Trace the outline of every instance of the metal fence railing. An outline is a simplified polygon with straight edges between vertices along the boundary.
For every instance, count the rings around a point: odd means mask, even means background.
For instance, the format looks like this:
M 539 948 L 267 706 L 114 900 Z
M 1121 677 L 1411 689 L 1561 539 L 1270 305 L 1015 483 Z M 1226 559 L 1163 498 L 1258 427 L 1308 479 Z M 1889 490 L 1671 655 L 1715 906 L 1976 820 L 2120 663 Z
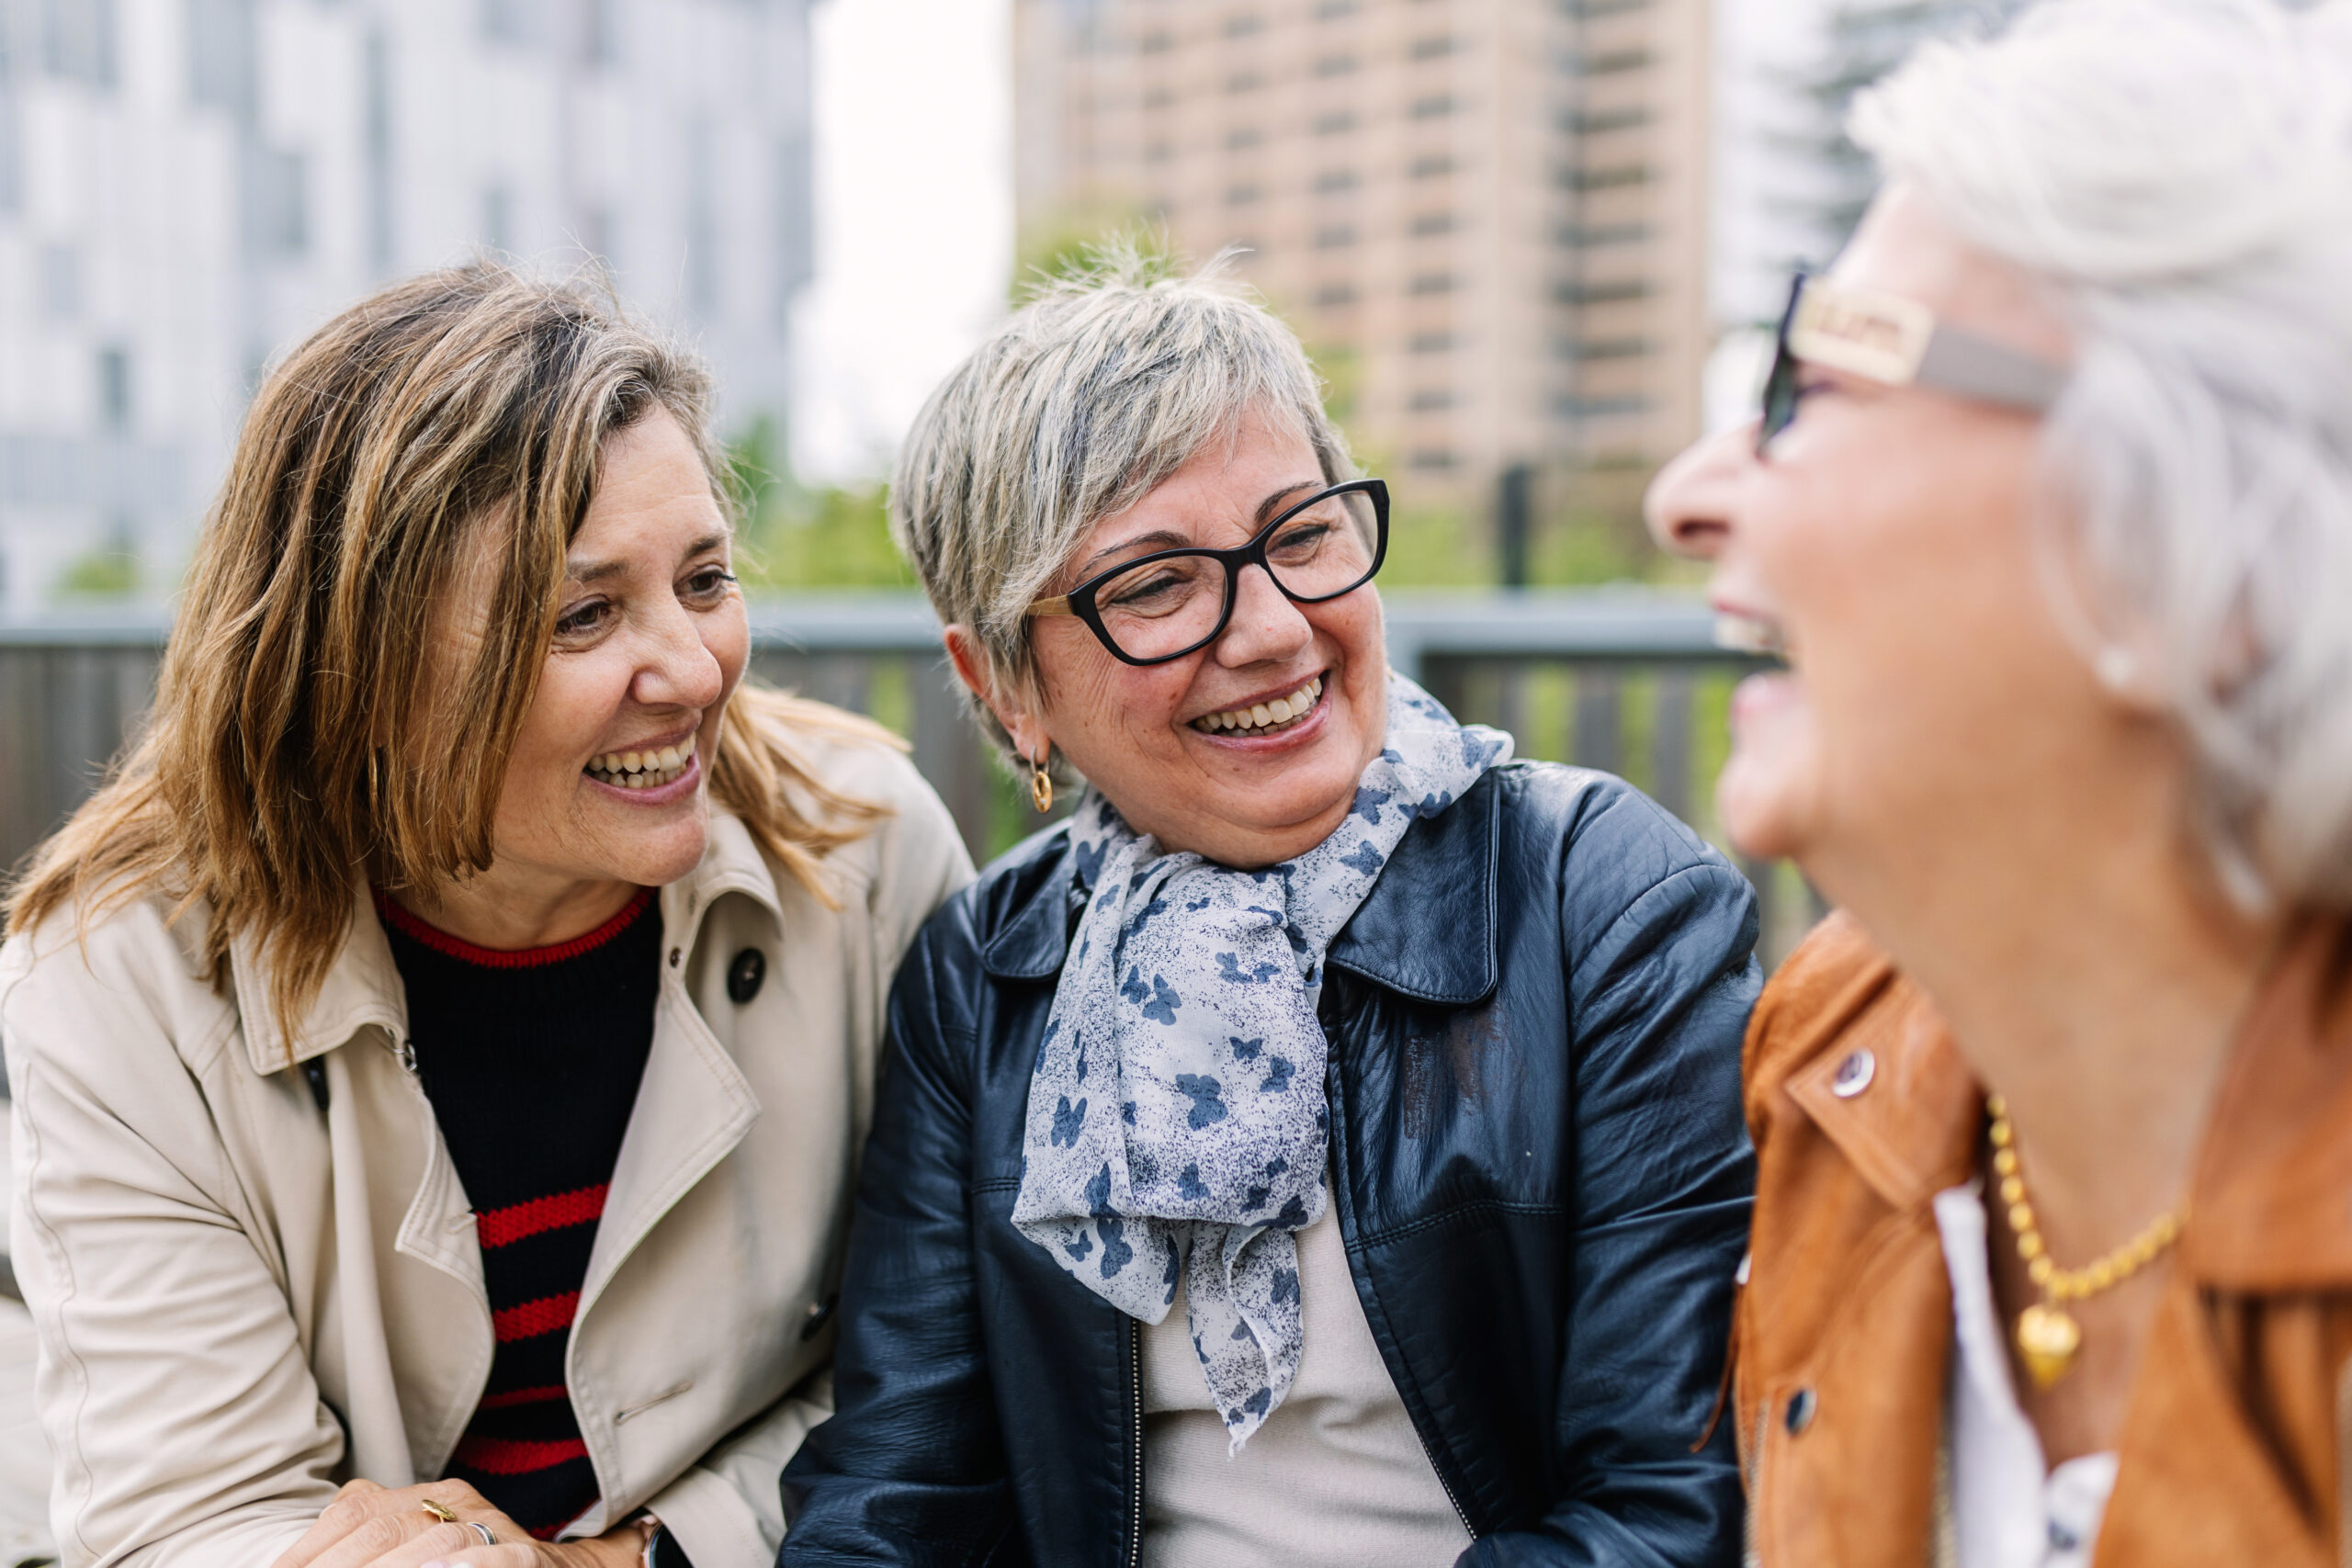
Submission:
M 1754 662 L 1713 646 L 1706 607 L 1688 598 L 1639 590 L 1588 590 L 1478 593 L 1396 592 L 1385 596 L 1391 660 L 1466 720 L 1495 724 L 1519 737 L 1519 754 L 1576 762 L 1622 773 L 1713 839 L 1712 782 L 1724 756 L 1729 688 Z M 978 859 L 1000 851 L 1036 825 L 1022 791 L 992 758 L 965 717 L 928 604 L 914 595 L 840 594 L 762 599 L 753 604 L 753 673 L 766 681 L 876 717 L 909 738 L 917 765 L 942 795 Z M 153 614 L 0 625 L 0 862 L 13 864 L 83 798 L 147 705 L 166 627 Z M 1765 959 L 1777 962 L 1818 916 L 1820 907 L 1792 867 L 1744 863 L 1763 898 Z

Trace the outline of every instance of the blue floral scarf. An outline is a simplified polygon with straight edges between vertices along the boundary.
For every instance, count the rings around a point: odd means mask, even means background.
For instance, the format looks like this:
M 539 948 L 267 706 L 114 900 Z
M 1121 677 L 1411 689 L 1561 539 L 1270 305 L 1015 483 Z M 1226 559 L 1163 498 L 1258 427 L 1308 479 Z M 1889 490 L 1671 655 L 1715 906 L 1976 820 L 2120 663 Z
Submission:
M 1327 1154 L 1326 1041 L 1316 1013 L 1327 946 L 1366 897 L 1412 821 L 1444 810 L 1512 750 L 1508 734 L 1459 724 L 1419 687 L 1390 672 L 1385 748 L 1363 773 L 1351 813 L 1329 839 L 1293 860 L 1256 872 L 1235 871 L 1191 852 L 1164 853 L 1090 787 L 1072 819 L 1074 860 L 1090 899 L 1058 982 L 1030 1090 L 1015 1225 L 1087 1287 L 1137 1320 L 1159 1323 L 1184 1280 L 1193 1343 L 1236 1452 L 1283 1399 L 1298 1370 L 1303 1346 L 1295 1232 L 1321 1217 Z

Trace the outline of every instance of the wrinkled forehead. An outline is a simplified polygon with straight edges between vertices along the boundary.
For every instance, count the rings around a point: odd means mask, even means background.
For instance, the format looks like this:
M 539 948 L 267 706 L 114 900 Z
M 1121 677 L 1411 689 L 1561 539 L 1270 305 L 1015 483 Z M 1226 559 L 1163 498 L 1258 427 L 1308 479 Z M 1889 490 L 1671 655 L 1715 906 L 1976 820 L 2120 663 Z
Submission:
M 1157 541 L 1156 547 L 1227 547 L 1245 542 L 1285 506 L 1306 499 L 1328 482 L 1313 442 L 1296 422 L 1279 411 L 1252 409 L 1201 444 L 1156 483 L 1084 529 L 1065 559 L 1063 570 L 1081 573 L 1100 552 L 1137 537 Z
M 2058 363 L 2072 358 L 2072 336 L 2054 307 L 2049 290 L 2022 270 L 1966 243 L 1947 225 L 1917 189 L 1900 180 L 1890 183 L 1870 207 L 1853 238 L 1827 274 L 1833 281 L 1848 288 L 1914 301 L 1932 312 L 1936 321 Z

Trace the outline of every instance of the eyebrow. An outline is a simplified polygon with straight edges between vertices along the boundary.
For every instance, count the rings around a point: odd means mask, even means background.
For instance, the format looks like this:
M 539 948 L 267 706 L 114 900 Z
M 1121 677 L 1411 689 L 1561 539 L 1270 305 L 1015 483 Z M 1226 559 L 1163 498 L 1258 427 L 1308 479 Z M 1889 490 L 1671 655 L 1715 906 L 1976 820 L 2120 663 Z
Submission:
M 567 561 L 566 580 L 585 583 L 592 582 L 625 572 L 631 563 L 621 559 Z M 686 559 L 718 547 L 727 541 L 728 536 L 725 532 L 715 532 L 696 538 L 685 553 Z
M 1125 539 L 1095 551 L 1076 568 L 1076 578 L 1081 581 L 1091 574 L 1092 567 L 1109 558 L 1141 546 L 1172 549 L 1188 547 L 1193 542 L 1172 530 L 1163 528 Z M 1272 491 L 1262 500 L 1255 509 L 1252 533 L 1263 527 L 1281 508 L 1284 502 L 1303 491 L 1317 488 L 1322 480 L 1295 482 Z

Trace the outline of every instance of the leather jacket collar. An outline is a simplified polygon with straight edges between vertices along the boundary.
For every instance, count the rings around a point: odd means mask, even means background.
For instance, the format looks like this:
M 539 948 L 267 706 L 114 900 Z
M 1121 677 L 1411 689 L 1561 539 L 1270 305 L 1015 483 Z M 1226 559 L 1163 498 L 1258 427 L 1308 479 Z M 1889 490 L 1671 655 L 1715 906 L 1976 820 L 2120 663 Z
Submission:
M 1453 806 L 1406 836 L 1370 894 L 1328 950 L 1327 964 L 1400 994 L 1442 1006 L 1470 1007 L 1492 993 L 1499 978 L 1496 914 L 1498 841 L 1500 819 L 1498 791 L 1473 788 Z M 1067 953 L 1070 923 L 1066 855 L 1038 855 L 1005 923 L 981 952 L 982 967 L 994 978 L 1041 981 L 1057 978 Z

